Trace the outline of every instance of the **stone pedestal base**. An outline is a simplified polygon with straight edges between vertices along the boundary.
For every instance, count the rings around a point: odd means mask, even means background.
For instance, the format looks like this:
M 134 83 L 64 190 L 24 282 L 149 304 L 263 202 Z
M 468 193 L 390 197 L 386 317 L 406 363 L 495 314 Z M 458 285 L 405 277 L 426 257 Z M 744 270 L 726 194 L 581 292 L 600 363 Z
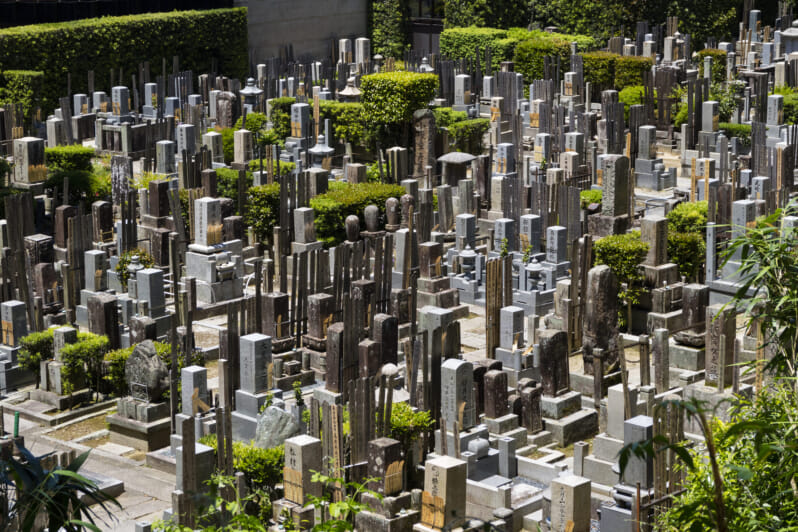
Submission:
M 114 414 L 106 417 L 106 421 L 109 425 L 110 439 L 112 443 L 132 447 L 140 451 L 149 452 L 170 445 L 171 421 L 169 417 L 147 423 L 123 417 L 118 414 Z

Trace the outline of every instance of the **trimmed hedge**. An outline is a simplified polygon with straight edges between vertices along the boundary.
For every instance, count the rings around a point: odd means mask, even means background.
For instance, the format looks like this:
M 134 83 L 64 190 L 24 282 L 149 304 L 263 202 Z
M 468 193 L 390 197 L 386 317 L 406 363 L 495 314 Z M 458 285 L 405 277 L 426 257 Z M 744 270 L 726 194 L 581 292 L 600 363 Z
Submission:
M 528 24 L 531 17 L 531 2 L 520 2 L 516 0 L 445 0 L 444 7 L 445 18 L 444 23 L 446 28 L 461 26 L 474 26 L 504 28 Z
M 704 59 L 708 56 L 712 58 L 712 62 L 711 83 L 723 83 L 726 79 L 726 66 L 727 55 L 725 51 L 717 49 L 706 48 L 697 52 L 697 59 L 699 70 L 699 78 L 704 78 Z
M 454 123 L 463 121 L 468 119 L 467 113 L 463 111 L 455 111 L 450 107 L 434 107 L 432 110 L 435 117 L 435 123 L 438 128 L 447 127 Z
M 606 51 L 595 51 L 582 54 L 583 59 L 584 81 L 592 84 L 594 94 L 599 94 L 605 90 L 614 89 L 615 71 L 615 62 L 619 55 Z
M 51 170 L 56 168 L 66 171 L 92 171 L 92 166 L 91 161 L 95 154 L 94 149 L 80 145 L 70 145 L 48 148 L 45 149 L 46 164 Z
M 273 228 L 278 222 L 280 198 L 280 184 L 275 182 L 275 183 L 250 188 L 248 192 L 249 196 L 248 207 L 246 214 L 245 220 L 248 225 L 252 226 L 259 241 L 271 241 Z
M 449 138 L 450 145 L 457 151 L 465 152 L 477 155 L 482 153 L 483 149 L 483 137 L 490 127 L 490 120 L 483 118 L 472 119 L 456 122 L 448 126 Z
M 384 146 L 409 144 L 413 113 L 419 109 L 426 109 L 434 95 L 438 85 L 438 79 L 435 74 L 406 72 L 389 72 L 364 76 L 361 80 L 361 100 L 363 108 L 363 119 L 367 134 L 368 144 L 379 142 Z
M 648 57 L 626 56 L 617 56 L 615 63 L 615 68 L 614 85 L 617 90 L 621 90 L 628 86 L 643 85 L 643 73 L 651 70 L 654 60 Z
M 725 135 L 729 138 L 734 137 L 738 137 L 744 146 L 750 146 L 751 140 L 752 126 L 748 124 L 737 124 L 724 122 L 718 124 L 719 130 L 725 131 Z
M 43 80 L 41 103 L 44 113 L 51 113 L 57 105 L 58 99 L 66 92 L 67 73 L 71 71 L 72 93 L 88 92 L 87 71 L 94 70 L 96 80 L 108 80 L 110 71 L 123 71 L 123 80 L 130 81 L 130 75 L 138 71 L 139 64 L 148 60 L 154 72 L 159 72 L 162 59 L 166 58 L 170 63 L 173 56 L 179 56 L 181 70 L 191 70 L 195 73 L 210 71 L 213 58 L 217 60 L 217 70 L 231 77 L 243 78 L 248 70 L 248 53 L 247 12 L 245 8 L 155 13 L 117 17 L 106 17 L 66 22 L 15 27 L 0 30 L 0 71 L 27 69 L 48 73 Z M 11 99 L 20 99 L 14 94 Z
M 362 101 L 366 122 L 395 123 L 401 123 L 411 120 L 414 112 L 419 109 L 426 108 L 433 97 L 437 88 L 438 80 L 436 74 L 405 72 L 389 72 L 364 76 L 361 81 Z
M 364 226 L 363 217 L 363 211 L 367 205 L 375 204 L 383 215 L 385 210 L 385 201 L 390 197 L 400 198 L 405 192 L 404 188 L 400 185 L 376 183 L 351 184 L 347 183 L 333 183 L 327 193 L 318 195 L 310 200 L 310 206 L 315 210 L 315 223 L 318 240 L 323 241 L 327 247 L 337 245 L 345 240 L 345 221 L 346 217 L 353 214 L 358 216 L 361 220 L 361 226 Z
M 544 74 L 544 57 L 549 56 L 559 56 L 563 65 L 569 65 L 571 47 L 568 41 L 551 37 L 547 38 L 543 37 L 537 37 L 522 42 L 516 47 L 514 59 L 516 71 L 520 72 L 524 77 L 524 82 L 527 85 L 538 79 L 542 79 Z
M 13 103 L 22 105 L 26 123 L 29 123 L 33 116 L 36 106 L 46 106 L 46 102 L 42 102 L 42 88 L 45 80 L 44 72 L 40 71 L 26 70 L 7 70 L 0 73 L 0 105 L 4 104 Z M 0 50 L 2 50 L 2 45 L 0 45 Z
M 484 55 L 485 47 L 490 48 L 492 69 L 496 71 L 502 61 L 509 61 L 513 58 L 516 47 L 521 40 L 517 38 L 509 38 L 507 30 L 485 27 L 463 27 L 447 28 L 440 34 L 440 50 L 442 56 L 455 59 L 474 57 L 478 49 L 480 57 L 480 66 L 484 73 L 486 67 Z
M 328 145 L 333 146 L 334 142 L 338 141 L 342 143 L 350 142 L 354 145 L 363 145 L 365 141 L 366 131 L 363 121 L 363 107 L 361 103 L 347 102 L 340 102 L 329 100 L 321 100 L 319 105 L 320 109 L 320 118 L 322 122 L 320 126 L 320 133 L 324 134 L 323 121 L 327 119 L 331 120 L 331 124 L 333 139 L 328 139 Z
M 708 213 L 708 202 L 706 201 L 688 202 L 681 203 L 672 209 L 667 215 L 669 233 L 682 233 L 695 232 L 704 233 L 706 229 Z
M 698 281 L 700 272 L 703 268 L 706 255 L 706 245 L 704 238 L 700 232 L 669 232 L 667 238 L 667 253 L 670 262 L 677 264 L 680 275 L 685 277 L 688 281 Z
M 401 0 L 372 0 L 370 4 L 371 10 L 370 25 L 373 53 L 395 58 L 401 59 L 407 46 L 409 13 L 409 7 L 408 2 Z
M 324 133 L 323 126 L 323 120 L 330 119 L 334 138 L 328 140 L 331 147 L 336 140 L 342 143 L 350 142 L 354 145 L 364 145 L 367 132 L 363 116 L 363 104 L 353 102 L 341 102 L 330 100 L 320 100 L 320 118 L 322 122 L 319 133 Z M 297 103 L 294 97 L 281 97 L 271 100 L 271 115 L 272 129 L 281 139 L 290 135 L 290 109 L 292 104 Z

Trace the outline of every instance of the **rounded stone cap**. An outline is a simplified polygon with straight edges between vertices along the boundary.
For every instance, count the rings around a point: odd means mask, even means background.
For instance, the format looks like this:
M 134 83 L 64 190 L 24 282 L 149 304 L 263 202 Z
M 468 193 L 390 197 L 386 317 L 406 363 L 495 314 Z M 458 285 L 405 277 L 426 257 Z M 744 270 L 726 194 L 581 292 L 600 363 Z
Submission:
M 364 211 L 364 215 L 366 227 L 369 232 L 374 232 L 378 231 L 379 227 L 379 208 L 375 205 L 372 204 L 365 207 Z
M 349 215 L 345 221 L 345 226 L 346 236 L 347 240 L 353 242 L 359 240 L 360 226 L 360 222 L 358 216 L 354 215 Z

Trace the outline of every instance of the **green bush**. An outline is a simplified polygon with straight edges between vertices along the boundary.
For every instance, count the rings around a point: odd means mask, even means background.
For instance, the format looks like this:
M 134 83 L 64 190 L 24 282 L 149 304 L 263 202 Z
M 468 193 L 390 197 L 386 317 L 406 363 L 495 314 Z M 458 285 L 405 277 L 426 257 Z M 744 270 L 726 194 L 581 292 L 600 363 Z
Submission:
M 637 105 L 644 104 L 645 87 L 638 85 L 626 87 L 619 92 L 619 102 L 624 104 L 625 118 L 628 122 L 630 106 Z M 653 95 L 654 101 L 654 107 L 657 108 L 657 94 L 655 90 Z
M 238 189 L 239 171 L 227 168 L 216 168 L 217 182 L 217 196 L 232 199 L 237 205 L 238 195 Z M 251 188 L 253 184 L 253 176 L 251 171 L 246 171 L 244 186 L 245 191 Z
M 381 54 L 386 57 L 402 59 L 404 51 L 407 47 L 409 14 L 409 3 L 403 0 L 374 0 L 370 2 L 371 10 L 370 22 L 373 54 Z
M 690 281 L 698 280 L 698 275 L 703 266 L 706 255 L 706 245 L 704 238 L 700 232 L 668 232 L 667 252 L 670 262 L 677 264 L 680 274 Z
M 296 167 L 295 163 L 291 162 L 287 162 L 279 161 L 278 170 L 280 176 L 293 172 Z M 260 171 L 260 159 L 252 159 L 248 164 L 248 170 L 251 172 Z M 265 172 L 267 167 L 267 162 L 264 158 L 263 166 Z
M 32 333 L 24 337 L 19 340 L 21 348 L 18 354 L 18 361 L 23 368 L 31 372 L 36 376 L 40 376 L 40 362 L 53 358 L 53 333 L 54 329 L 49 329 L 44 331 Z M 38 388 L 40 379 L 36 378 L 36 385 Z
M 328 246 L 333 246 L 345 241 L 345 220 L 347 216 L 354 214 L 360 218 L 362 227 L 363 211 L 366 206 L 374 203 L 383 215 L 385 210 L 385 201 L 390 197 L 400 198 L 405 192 L 404 188 L 400 185 L 376 183 L 351 184 L 347 183 L 336 183 L 331 185 L 330 190 L 311 199 L 310 206 L 314 209 L 317 238 Z
M 633 231 L 620 235 L 611 235 L 594 241 L 594 254 L 597 264 L 604 264 L 608 265 L 619 281 L 619 316 L 621 324 L 626 323 L 627 314 L 624 310 L 628 303 L 635 304 L 639 302 L 641 289 L 639 285 L 643 278 L 639 266 L 648 254 L 649 244 L 642 241 L 640 231 Z M 627 285 L 626 291 L 622 287 L 622 283 Z
M 267 128 L 268 120 L 266 114 L 258 112 L 252 112 L 247 114 L 246 121 L 246 130 L 253 132 L 253 141 L 256 156 L 258 146 L 264 147 L 268 145 L 278 144 L 282 144 L 282 140 L 273 129 Z M 240 117 L 235 124 L 233 129 L 233 133 L 229 134 L 229 141 L 230 159 L 232 162 L 234 155 L 234 131 L 241 129 L 243 125 L 243 117 Z M 223 136 L 223 152 L 226 148 L 224 145 L 225 140 Z M 224 155 L 227 156 L 227 150 Z
M 448 128 L 450 145 L 457 151 L 467 152 L 476 155 L 482 153 L 483 149 L 483 137 L 490 127 L 490 120 L 483 118 L 475 118 L 477 119 L 465 120 L 451 124 Z
M 615 72 L 614 85 L 617 90 L 621 90 L 628 86 L 643 85 L 643 72 L 650 71 L 653 65 L 653 59 L 647 57 L 629 56 L 619 56 L 615 62 Z
M 408 404 L 404 402 L 398 402 L 393 405 L 390 418 L 391 428 L 390 437 L 400 442 L 406 457 L 411 450 L 414 443 L 424 432 L 428 431 L 432 428 L 433 423 L 429 412 L 424 410 L 415 410 Z
M 575 33 L 549 32 L 538 29 L 529 29 L 525 27 L 515 27 L 508 30 L 508 38 L 514 39 L 520 41 L 526 40 L 532 38 L 554 39 L 571 43 L 576 43 L 578 52 L 586 52 L 597 48 L 598 42 L 592 36 Z
M 291 105 L 296 103 L 296 99 L 291 97 L 280 97 L 272 100 L 271 105 L 270 117 L 273 129 L 279 138 L 283 139 L 289 136 L 291 132 L 290 119 L 291 121 L 290 111 Z
M 336 141 L 343 143 L 349 142 L 353 145 L 363 145 L 365 138 L 365 130 L 363 122 L 363 108 L 362 104 L 353 102 L 339 102 L 331 100 L 320 100 L 319 107 L 321 124 L 319 130 L 321 134 L 324 134 L 324 120 L 330 119 L 333 138 L 328 140 L 328 145 L 333 146 Z
M 440 47 L 441 55 L 452 59 L 473 58 L 479 52 L 481 69 L 485 71 L 486 67 L 484 53 L 486 48 L 490 48 L 492 69 L 497 70 L 502 61 L 509 61 L 513 59 L 515 49 L 521 39 L 509 38 L 507 30 L 485 27 L 469 26 L 471 27 L 447 27 L 440 35 Z
M 128 359 L 136 346 L 129 347 L 113 350 L 106 353 L 103 358 L 103 362 L 106 369 L 103 379 L 108 385 L 108 388 L 116 392 L 117 395 L 122 396 L 126 394 L 128 389 L 125 372 L 125 366 Z M 159 342 L 155 341 L 154 344 L 158 355 L 169 369 L 171 365 L 171 344 Z M 194 357 L 192 363 L 199 365 L 204 365 L 204 358 L 201 362 Z M 184 358 L 178 356 L 179 364 L 182 366 Z
M 711 83 L 723 83 L 726 79 L 726 63 L 727 55 L 725 51 L 717 49 L 705 48 L 697 53 L 697 61 L 699 69 L 699 78 L 703 79 L 704 75 L 704 58 L 708 56 L 712 58 L 712 62 Z
M 72 170 L 65 170 L 57 169 L 50 173 L 45 183 L 45 188 L 55 188 L 59 190 L 63 190 L 65 180 L 68 178 L 69 186 L 69 199 L 70 203 L 77 203 L 84 194 L 91 201 L 107 198 L 111 194 L 110 183 L 110 175 L 103 172 Z
M 785 86 L 775 87 L 773 94 L 780 94 L 784 97 L 783 106 L 785 124 L 794 124 L 798 123 L 798 93 L 791 87 Z
M 592 84 L 594 94 L 599 94 L 605 90 L 614 89 L 615 71 L 615 63 L 619 55 L 604 51 L 595 51 L 582 54 L 583 62 L 584 80 Z
M 584 190 L 580 192 L 580 207 L 583 209 L 587 209 L 589 205 L 594 204 L 600 204 L 602 201 L 603 194 L 602 190 L 598 189 L 590 189 L 588 190 Z
M 109 80 L 109 72 L 122 70 L 125 79 L 130 80 L 130 74 L 137 72 L 140 64 L 147 60 L 158 73 L 163 57 L 170 61 L 173 56 L 179 56 L 181 69 L 196 72 L 209 72 L 216 60 L 215 70 L 231 77 L 244 78 L 248 69 L 248 55 L 247 12 L 245 8 L 152 13 L 127 16 L 94 18 L 65 22 L 13 27 L 0 30 L 0 71 L 20 69 L 28 69 L 47 73 L 42 80 L 43 87 L 41 102 L 45 114 L 51 113 L 67 90 L 67 73 L 71 73 L 71 93 L 88 92 L 87 71 L 94 70 L 96 80 Z
M 444 23 L 446 28 L 461 26 L 472 26 L 500 28 L 510 28 L 514 26 L 524 26 L 529 23 L 531 16 L 531 2 L 514 0 L 446 0 L 444 6 L 445 18 Z
M 248 207 L 245 220 L 247 224 L 253 227 L 257 238 L 261 241 L 271 241 L 273 228 L 279 221 L 280 186 L 277 182 L 272 184 L 259 186 L 250 188 L 248 192 L 249 196 Z
M 45 150 L 46 163 L 48 168 L 69 171 L 92 171 L 92 166 L 91 161 L 95 154 L 94 149 L 80 145 L 69 145 L 47 148 Z
M 225 164 L 230 165 L 234 159 L 234 136 L 235 130 L 232 128 L 217 128 L 214 130 L 221 134 L 222 138 L 223 157 Z M 214 131 L 213 129 L 208 131 Z
M 718 126 L 720 131 L 724 131 L 727 138 L 738 137 L 744 146 L 750 146 L 751 142 L 751 138 L 752 126 L 748 124 L 737 124 L 725 122 L 720 122 Z
M 79 331 L 77 342 L 65 345 L 61 350 L 62 368 L 62 379 L 64 394 L 70 394 L 76 390 L 78 385 L 82 382 L 91 390 L 98 391 L 102 376 L 102 366 L 103 358 L 109 347 L 109 341 L 107 337 Z
M 48 108 L 48 102 L 42 100 L 42 90 L 45 80 L 44 72 L 29 70 L 7 70 L 0 72 L 0 106 L 11 103 L 20 104 L 23 108 L 25 123 L 29 124 L 34 114 L 36 107 L 41 106 Z
M 667 214 L 668 226 L 669 233 L 687 233 L 694 232 L 705 233 L 707 223 L 708 209 L 708 205 L 707 201 L 699 201 L 697 202 L 684 202 L 679 204 Z
M 254 442 L 249 444 L 241 442 L 233 442 L 233 469 L 245 473 L 249 489 L 262 489 L 271 494 L 275 494 L 275 486 L 283 481 L 284 455 L 284 445 L 268 449 L 255 446 Z M 217 452 L 217 437 L 214 433 L 201 437 L 199 442 L 211 448 Z
M 440 128 L 447 127 L 454 123 L 464 121 L 468 119 L 467 113 L 463 111 L 455 111 L 450 107 L 434 107 L 432 110 L 435 117 L 435 125 Z
M 388 72 L 364 76 L 361 80 L 361 101 L 363 105 L 363 115 L 369 143 L 380 142 L 383 146 L 398 145 L 408 145 L 413 114 L 418 109 L 427 108 L 437 89 L 438 79 L 436 75 L 427 73 L 399 72 Z
M 151 255 L 143 249 L 133 249 L 120 255 L 115 270 L 122 286 L 126 291 L 130 272 L 128 272 L 128 267 L 133 256 L 138 256 L 140 264 L 145 268 L 150 268 L 154 266 L 155 262 Z
M 515 69 L 523 75 L 525 84 L 529 84 L 538 79 L 543 79 L 544 73 L 544 57 L 549 56 L 559 56 L 563 65 L 569 64 L 571 47 L 569 42 L 541 31 L 539 35 L 519 43 L 515 50 Z

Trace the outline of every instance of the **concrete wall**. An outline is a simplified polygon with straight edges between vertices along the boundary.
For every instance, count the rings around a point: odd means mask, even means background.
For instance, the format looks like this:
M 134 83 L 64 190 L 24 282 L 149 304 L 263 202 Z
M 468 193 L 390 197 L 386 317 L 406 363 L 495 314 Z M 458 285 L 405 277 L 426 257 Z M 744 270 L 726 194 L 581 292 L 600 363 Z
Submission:
M 330 39 L 367 37 L 368 0 L 236 0 L 236 5 L 247 6 L 249 22 L 248 29 L 250 50 L 254 50 L 256 63 L 267 57 L 278 55 L 282 46 L 292 44 L 295 58 L 307 53 L 319 58 L 328 57 Z

